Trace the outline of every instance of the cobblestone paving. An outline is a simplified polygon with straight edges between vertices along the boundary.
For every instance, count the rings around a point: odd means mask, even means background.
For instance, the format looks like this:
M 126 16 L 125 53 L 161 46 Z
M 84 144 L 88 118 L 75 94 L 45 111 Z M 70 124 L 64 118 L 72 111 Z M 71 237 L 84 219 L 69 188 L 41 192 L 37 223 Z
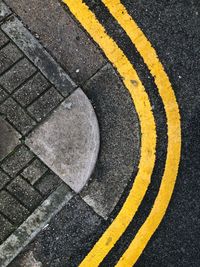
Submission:
M 9 134 L 16 132 L 20 142 L 16 142 L 14 149 L 6 151 L 0 159 L 0 244 L 20 225 L 24 222 L 31 213 L 60 185 L 63 181 L 56 175 L 42 162 L 36 157 L 24 143 L 26 136 L 54 110 L 61 102 L 64 98 L 59 92 L 43 75 L 40 71 L 23 53 L 0 28 L 0 114 L 1 124 L 7 127 Z M 7 17 L 12 15 L 9 9 L 1 2 L 0 3 L 2 12 L 0 18 L 1 27 L 3 25 Z

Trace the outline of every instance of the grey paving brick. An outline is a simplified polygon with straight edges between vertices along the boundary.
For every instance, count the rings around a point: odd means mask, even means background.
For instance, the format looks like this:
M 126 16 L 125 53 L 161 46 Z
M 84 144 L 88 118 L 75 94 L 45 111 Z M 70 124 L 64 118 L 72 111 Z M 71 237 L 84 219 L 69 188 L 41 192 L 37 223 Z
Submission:
M 18 144 L 19 146 L 20 140 L 19 140 L 21 136 L 6 120 L 5 120 L 1 117 L 0 118 L 0 160 L 4 159 L 7 155 L 13 151 Z
M 40 191 L 42 195 L 46 197 L 47 196 L 55 190 L 62 182 L 62 180 L 56 175 L 53 172 L 49 171 L 48 174 L 47 174 L 37 181 L 36 184 L 33 186 Z
M 1 191 L 0 194 L 0 210 L 10 221 L 14 223 L 14 225 L 18 225 L 24 221 L 27 217 L 29 215 L 29 211 L 16 200 L 11 194 L 6 191 Z
M 0 74 L 2 73 L 10 67 L 18 60 L 22 57 L 22 53 L 20 51 L 14 44 L 10 43 L 7 44 L 7 45 L 0 50 Z
M 10 175 L 12 177 L 13 177 L 24 167 L 31 161 L 34 155 L 28 150 L 28 148 L 22 145 L 22 146 L 17 147 L 15 151 L 3 161 L 2 165 L 1 165 L 4 171 Z
M 5 5 L 3 1 L 0 0 L 0 21 L 1 21 L 9 15 L 11 14 L 11 12 L 7 5 Z
M 18 199 L 19 199 L 21 203 L 23 203 L 24 206 L 31 211 L 33 211 L 38 205 L 41 202 L 42 198 L 40 194 L 27 182 L 24 180 L 19 176 L 13 180 L 7 187 L 7 190 Z
M 0 47 L 1 47 L 9 41 L 8 37 L 3 33 L 3 30 L 2 32 L 0 28 Z
M 36 123 L 20 106 L 18 103 L 11 98 L 8 98 L 0 107 L 0 113 L 7 117 L 7 118 L 17 129 L 20 133 L 25 134 L 31 130 L 34 126 Z
M 0 171 L 0 191 L 10 180 L 9 176 L 6 174 L 1 170 Z
M 16 91 L 13 96 L 22 106 L 26 106 L 36 99 L 44 90 L 48 88 L 49 84 L 49 83 L 44 77 L 41 73 L 38 73 L 31 78 L 33 79 L 28 80 L 25 84 Z
M 43 118 L 52 110 L 61 102 L 63 98 L 58 92 L 55 88 L 50 88 L 48 91 L 32 104 L 28 109 L 28 110 L 32 116 L 36 118 L 37 121 L 39 121 Z
M 8 95 L 5 91 L 6 90 L 3 90 L 0 86 L 0 104 L 3 102 Z
M 14 226 L 4 217 L 0 214 L 0 243 L 2 243 L 12 232 L 14 230 Z
M 21 60 L 10 69 L 0 77 L 0 85 L 10 92 L 10 93 L 12 92 L 21 84 L 28 78 L 36 71 L 36 68 L 25 58 L 24 58 Z
M 20 174 L 25 178 L 32 184 L 33 184 L 49 169 L 38 159 L 36 159 Z

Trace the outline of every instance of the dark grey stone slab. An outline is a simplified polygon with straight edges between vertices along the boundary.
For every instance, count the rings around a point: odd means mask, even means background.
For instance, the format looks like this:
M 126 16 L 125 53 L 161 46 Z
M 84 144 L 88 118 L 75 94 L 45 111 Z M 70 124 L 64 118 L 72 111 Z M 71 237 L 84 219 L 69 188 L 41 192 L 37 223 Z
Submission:
M 38 159 L 35 159 L 21 174 L 24 178 L 28 180 L 32 185 L 49 169 Z
M 2 73 L 10 67 L 18 60 L 22 57 L 22 53 L 19 50 L 14 44 L 10 43 L 7 44 L 7 45 L 3 47 L 0 51 L 0 74 Z
M 93 207 L 96 212 L 105 218 L 107 218 L 118 202 L 127 184 L 137 170 L 140 151 L 140 128 L 135 108 L 128 91 L 124 86 L 115 72 L 112 66 L 108 64 L 89 81 L 84 88 L 85 92 L 94 104 L 99 121 L 101 137 L 101 148 L 97 164 L 88 187 L 84 189 L 81 195 L 86 202 Z
M 92 172 L 96 162 L 99 149 L 99 131 L 97 119 L 92 106 L 88 99 L 81 89 L 78 89 L 69 97 L 53 112 L 49 118 L 29 135 L 26 140 L 26 143 L 38 157 L 62 179 L 66 183 L 75 191 L 78 192 L 84 187 Z
M 33 211 L 38 205 L 41 202 L 42 198 L 40 194 L 28 183 L 19 176 L 13 180 L 7 187 L 7 190 L 18 199 L 20 200 L 20 201 L 28 210 Z
M 28 78 L 36 71 L 36 68 L 25 58 L 21 60 L 5 73 L 1 76 L 0 77 L 0 85 L 5 88 L 5 89 L 11 93 L 12 92 L 21 84 Z
M 58 105 L 63 99 L 63 98 L 58 92 L 55 88 L 52 87 L 44 94 L 32 104 L 28 107 L 28 110 L 31 115 L 38 121 L 40 121 L 47 116 L 48 113 L 58 106 Z
M 6 267 L 22 250 L 41 230 L 43 228 L 47 225 L 51 218 L 55 216 L 71 198 L 73 196 L 67 185 L 62 185 L 41 204 L 27 219 L 19 228 L 15 230 L 13 234 L 0 246 L 0 267 Z
M 38 73 L 32 77 L 33 78 L 29 80 L 13 94 L 13 96 L 22 106 L 26 106 L 30 104 L 32 102 L 44 91 L 50 86 L 49 82 L 47 81 L 41 73 Z
M 8 37 L 4 34 L 2 30 L 0 28 L 0 48 L 4 45 L 9 41 Z
M 20 48 L 34 64 L 34 65 L 38 67 L 48 80 L 50 80 L 61 93 L 66 96 L 76 87 L 75 83 L 71 79 L 55 61 L 40 44 L 33 36 L 23 25 L 16 17 L 12 17 L 9 21 L 2 25 L 2 28 L 9 36 Z
M 95 242 L 98 236 L 98 231 L 103 220 L 79 197 L 75 197 L 68 202 L 68 203 L 50 222 L 48 226 L 42 231 L 39 234 L 31 244 L 26 248 L 26 252 L 21 254 L 11 263 L 9 267 L 19 267 L 26 266 L 30 258 L 29 254 L 34 255 L 32 262 L 40 263 L 40 266 L 62 267 L 67 266 L 79 266 L 79 264 L 83 258 Z
M 24 167 L 32 160 L 33 156 L 32 152 L 30 152 L 28 148 L 22 145 L 22 146 L 17 147 L 15 151 L 8 157 L 4 160 L 1 166 L 5 172 L 9 174 L 12 178 L 13 177 Z
M 8 95 L 5 91 L 6 90 L 3 90 L 0 86 L 0 103 L 1 103 L 5 100 Z
M 80 26 L 75 22 L 61 3 L 56 0 L 35 0 L 31 3 L 27 0 L 14 1 L 12 0 L 5 0 L 9 5 L 21 18 L 31 30 L 33 32 L 37 33 L 41 42 L 52 54 L 77 83 L 84 82 L 100 69 L 105 64 L 105 60 L 96 46 Z M 44 14 L 52 14 L 49 16 L 44 16 Z
M 34 187 L 45 197 L 49 195 L 51 193 L 56 190 L 56 189 L 62 182 L 62 181 L 57 175 L 50 171 L 48 173 L 43 176 L 39 181 L 34 184 Z
M 31 130 L 36 124 L 36 122 L 20 107 L 18 103 L 11 98 L 8 98 L 0 107 L 0 112 L 15 126 L 20 133 L 25 134 Z
M 10 124 L 1 117 L 0 118 L 0 160 L 1 160 L 7 156 L 7 155 L 13 151 L 13 150 L 20 142 L 19 140 L 21 136 Z
M 11 14 L 11 10 L 8 8 L 9 7 L 5 5 L 3 1 L 0 0 L 0 21 L 1 21 L 5 18 Z
M 0 230 L 0 243 L 2 243 L 11 233 L 14 229 L 13 225 L 4 217 L 0 214 L 0 227 L 1 225 Z
M 10 180 L 10 179 L 7 174 L 5 174 L 1 169 L 0 172 L 0 191 Z
M 1 191 L 0 194 L 0 210 L 10 221 L 14 223 L 14 225 L 18 225 L 24 221 L 28 216 L 29 215 L 29 211 L 23 206 L 14 198 L 9 193 L 5 191 Z

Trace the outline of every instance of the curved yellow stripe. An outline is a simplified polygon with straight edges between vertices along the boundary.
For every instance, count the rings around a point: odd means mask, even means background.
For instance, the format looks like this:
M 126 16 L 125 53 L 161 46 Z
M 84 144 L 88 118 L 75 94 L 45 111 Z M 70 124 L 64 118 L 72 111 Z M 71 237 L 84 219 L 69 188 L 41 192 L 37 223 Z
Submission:
M 158 90 L 163 102 L 166 114 L 168 127 L 168 145 L 165 169 L 160 189 L 150 214 L 142 226 L 126 251 L 116 266 L 133 266 L 142 252 L 164 216 L 173 192 L 174 187 L 177 175 L 180 158 L 181 144 L 181 131 L 179 109 L 170 81 L 162 66 L 154 49 L 150 43 L 121 3 L 120 0 L 102 0 L 109 10 L 125 31 L 135 45 L 138 51 L 143 58 L 151 73 L 154 77 Z
M 156 140 L 155 123 L 148 97 L 142 84 L 136 72 L 131 64 L 123 53 L 116 44 L 106 33 L 104 28 L 97 20 L 95 16 L 81 0 L 64 0 L 63 2 L 67 4 L 70 10 L 96 42 L 102 49 L 107 57 L 112 63 L 114 65 L 121 76 L 126 87 L 129 91 L 134 102 L 140 121 L 142 137 L 141 138 L 141 155 L 138 173 L 136 177 L 132 188 L 121 210 L 115 219 L 80 265 L 81 267 L 86 266 L 86 267 L 91 266 L 91 267 L 98 266 L 114 245 L 126 229 L 136 212 L 145 194 L 151 179 L 153 169 L 155 162 L 155 154 Z

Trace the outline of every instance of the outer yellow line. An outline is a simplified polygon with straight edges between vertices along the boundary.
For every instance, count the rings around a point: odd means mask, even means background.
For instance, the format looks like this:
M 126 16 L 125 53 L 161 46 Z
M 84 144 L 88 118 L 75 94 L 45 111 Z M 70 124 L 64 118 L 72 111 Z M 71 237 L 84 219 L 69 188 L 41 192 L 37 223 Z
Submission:
M 125 31 L 135 45 L 138 51 L 143 58 L 151 73 L 154 77 L 158 90 L 163 102 L 166 114 L 168 127 L 168 143 L 167 156 L 164 174 L 160 188 L 152 210 L 145 222 L 142 226 L 126 251 L 116 266 L 133 266 L 142 252 L 164 216 L 172 195 L 177 175 L 180 158 L 181 144 L 181 131 L 179 109 L 170 81 L 162 66 L 154 49 L 141 30 L 134 21 L 125 8 L 120 2 L 120 0 L 102 0 L 109 10 Z
M 106 33 L 104 28 L 97 20 L 95 16 L 81 0 L 63 0 L 63 2 L 67 4 L 70 10 L 96 42 L 102 49 L 107 57 L 116 68 L 123 79 L 123 81 L 130 93 L 140 120 L 141 130 L 142 135 L 141 140 L 141 155 L 138 173 L 136 177 L 132 188 L 121 210 L 115 219 L 80 265 L 81 267 L 86 266 L 86 267 L 91 266 L 91 267 L 98 266 L 99 264 L 109 252 L 128 226 L 136 212 L 145 194 L 151 179 L 153 169 L 155 162 L 155 154 L 156 140 L 155 123 L 148 97 L 142 84 L 136 72 L 131 64 L 123 53 L 116 44 Z

